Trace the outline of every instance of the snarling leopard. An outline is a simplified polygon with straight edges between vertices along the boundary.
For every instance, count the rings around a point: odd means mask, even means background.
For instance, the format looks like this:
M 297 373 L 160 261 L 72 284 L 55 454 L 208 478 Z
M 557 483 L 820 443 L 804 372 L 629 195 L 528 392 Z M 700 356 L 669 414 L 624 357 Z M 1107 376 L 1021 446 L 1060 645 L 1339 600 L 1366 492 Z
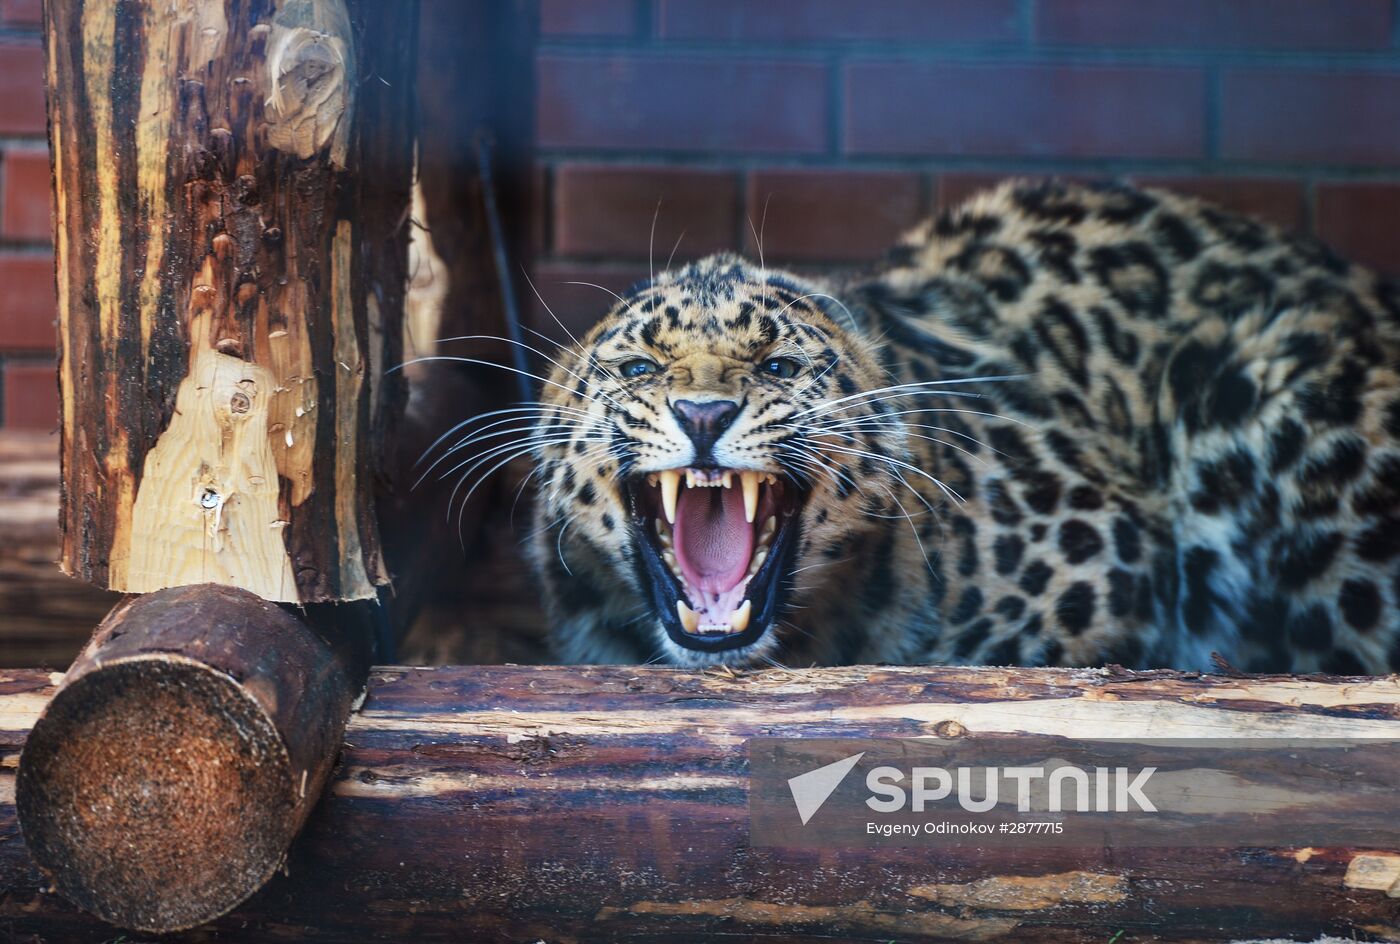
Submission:
M 666 662 L 688 666 L 882 662 L 1199 668 L 1226 663 L 1250 671 L 1383 673 L 1400 667 L 1400 290 L 1314 242 L 1179 195 L 1122 186 L 1015 180 L 913 229 L 871 270 L 849 275 L 796 275 L 723 254 L 660 274 L 631 290 L 554 365 L 536 429 L 537 518 L 531 545 L 560 659 L 576 662 Z

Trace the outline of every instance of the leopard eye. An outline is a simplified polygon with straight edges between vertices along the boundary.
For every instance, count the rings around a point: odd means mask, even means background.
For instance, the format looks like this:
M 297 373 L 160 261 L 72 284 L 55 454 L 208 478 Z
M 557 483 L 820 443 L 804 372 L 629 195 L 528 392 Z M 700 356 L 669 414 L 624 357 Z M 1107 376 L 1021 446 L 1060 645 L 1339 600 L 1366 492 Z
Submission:
M 623 362 L 618 368 L 619 374 L 625 378 L 636 378 L 657 372 L 660 368 L 656 362 L 646 358 L 636 358 Z
M 795 376 L 800 370 L 800 365 L 796 360 L 786 357 L 775 357 L 760 363 L 760 371 L 765 374 L 782 379 L 789 379 Z

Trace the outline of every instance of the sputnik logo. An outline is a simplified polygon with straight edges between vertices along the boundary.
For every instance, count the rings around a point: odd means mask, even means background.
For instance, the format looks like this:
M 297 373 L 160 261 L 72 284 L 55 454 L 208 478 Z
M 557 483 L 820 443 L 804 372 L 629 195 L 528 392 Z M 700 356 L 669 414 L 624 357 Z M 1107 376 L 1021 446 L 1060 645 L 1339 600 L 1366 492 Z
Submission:
M 865 753 L 861 752 L 789 779 L 788 783 L 802 823 L 804 827 L 823 805 Z

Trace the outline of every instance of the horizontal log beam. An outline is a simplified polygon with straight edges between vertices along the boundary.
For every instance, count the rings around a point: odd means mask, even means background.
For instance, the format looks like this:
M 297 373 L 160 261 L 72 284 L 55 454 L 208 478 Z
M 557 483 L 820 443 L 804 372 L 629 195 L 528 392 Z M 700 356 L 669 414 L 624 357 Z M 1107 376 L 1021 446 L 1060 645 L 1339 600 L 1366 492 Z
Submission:
M 1400 856 L 1378 849 L 1024 848 L 802 852 L 750 848 L 747 833 L 745 739 L 757 736 L 897 736 L 1400 737 L 1400 680 L 1232 677 L 1107 671 L 861 667 L 723 675 L 637 667 L 374 669 L 367 700 L 348 728 L 341 762 L 288 862 L 288 872 L 214 926 L 220 940 L 290 940 L 313 931 L 317 941 L 603 940 L 690 941 L 859 939 L 1093 942 L 1152 939 L 1211 941 L 1335 934 L 1370 939 L 1400 939 L 1400 907 L 1383 878 L 1400 867 Z M 19 937 L 80 942 L 110 939 L 110 931 L 48 893 L 24 853 L 9 804 L 15 755 L 53 688 L 48 674 L 20 670 L 0 675 L 0 889 L 0 924 Z

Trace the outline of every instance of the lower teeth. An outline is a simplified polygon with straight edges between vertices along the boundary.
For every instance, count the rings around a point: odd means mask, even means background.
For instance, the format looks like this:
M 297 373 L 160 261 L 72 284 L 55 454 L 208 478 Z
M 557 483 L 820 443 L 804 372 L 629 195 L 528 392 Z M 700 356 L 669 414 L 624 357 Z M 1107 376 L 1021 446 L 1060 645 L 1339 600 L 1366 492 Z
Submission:
M 752 609 L 751 600 L 745 599 L 740 606 L 731 612 L 726 624 L 710 623 L 700 624 L 700 613 L 692 609 L 682 600 L 677 601 L 677 613 L 686 632 L 734 634 L 745 631 L 750 621 Z M 745 581 L 753 578 L 765 562 L 771 549 L 770 543 L 777 530 L 776 516 L 768 516 L 760 529 L 754 550 L 745 574 Z M 690 588 L 681 570 L 672 542 L 674 537 L 659 516 L 653 523 L 662 547 L 662 556 L 667 566 L 683 587 Z

